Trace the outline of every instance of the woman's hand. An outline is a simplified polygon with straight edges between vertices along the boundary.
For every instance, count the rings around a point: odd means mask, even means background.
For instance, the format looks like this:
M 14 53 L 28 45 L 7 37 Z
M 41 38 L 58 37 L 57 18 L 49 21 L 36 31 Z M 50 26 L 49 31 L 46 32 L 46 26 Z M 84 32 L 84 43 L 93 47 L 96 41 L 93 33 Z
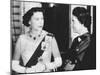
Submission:
M 45 66 L 42 62 L 38 62 L 35 67 L 35 71 L 38 72 L 44 72 L 45 70 Z
M 26 73 L 34 73 L 35 71 L 35 66 L 30 67 L 32 68 L 26 68 L 25 74 Z
M 40 72 L 44 72 L 45 70 L 45 65 L 42 63 L 40 62 L 38 63 L 34 66 L 30 67 L 32 68 L 27 68 L 26 71 L 26 73 L 31 73 Z
M 66 71 L 70 71 L 74 69 L 75 65 L 76 64 L 72 64 L 72 61 L 68 60 L 68 62 L 64 68 Z
M 54 63 L 52 62 L 53 63 L 48 62 L 50 63 L 46 63 L 46 67 L 49 71 L 50 70 L 56 69 L 56 67 Z

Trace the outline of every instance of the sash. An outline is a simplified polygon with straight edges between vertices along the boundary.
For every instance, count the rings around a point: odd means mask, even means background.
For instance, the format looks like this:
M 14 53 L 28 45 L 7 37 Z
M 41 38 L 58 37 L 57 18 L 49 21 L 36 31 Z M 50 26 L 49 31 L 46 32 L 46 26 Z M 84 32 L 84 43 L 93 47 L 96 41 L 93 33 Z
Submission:
M 38 58 L 42 55 L 44 51 L 42 50 L 41 49 L 41 45 L 42 41 L 44 41 L 46 34 L 39 43 L 40 44 L 36 44 L 38 45 L 35 51 L 32 56 L 31 56 L 29 60 L 26 64 L 25 67 L 30 67 L 37 64 L 38 60 Z M 35 45 L 35 47 L 36 47 L 36 46 Z

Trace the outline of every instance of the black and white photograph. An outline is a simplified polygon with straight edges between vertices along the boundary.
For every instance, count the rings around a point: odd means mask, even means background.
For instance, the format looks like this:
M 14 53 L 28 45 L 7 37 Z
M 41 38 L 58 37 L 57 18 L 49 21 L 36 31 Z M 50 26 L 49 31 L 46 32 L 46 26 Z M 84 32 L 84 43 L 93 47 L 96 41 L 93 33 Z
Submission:
M 77 4 L 61 3 L 51 2 L 46 2 L 27 0 L 11 0 L 10 5 L 10 38 L 11 44 L 10 57 L 11 55 L 10 62 L 10 67 L 11 75 L 30 75 L 48 73 L 66 72 L 89 70 L 96 70 L 96 7 L 95 5 Z

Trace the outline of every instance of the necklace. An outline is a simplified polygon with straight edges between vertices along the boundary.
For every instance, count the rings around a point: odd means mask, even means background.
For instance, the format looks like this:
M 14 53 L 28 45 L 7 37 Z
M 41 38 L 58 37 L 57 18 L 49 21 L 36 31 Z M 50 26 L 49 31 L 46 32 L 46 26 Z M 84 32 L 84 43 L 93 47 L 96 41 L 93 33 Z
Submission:
M 41 33 L 37 35 L 30 34 L 32 33 L 30 31 L 29 33 L 29 37 L 33 39 L 34 41 L 40 37 L 41 35 Z

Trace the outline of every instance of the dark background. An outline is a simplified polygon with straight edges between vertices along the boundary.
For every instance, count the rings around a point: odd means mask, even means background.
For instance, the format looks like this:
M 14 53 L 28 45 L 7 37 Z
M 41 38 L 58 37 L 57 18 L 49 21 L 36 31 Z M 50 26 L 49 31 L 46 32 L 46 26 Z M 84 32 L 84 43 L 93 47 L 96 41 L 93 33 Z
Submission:
M 67 5 L 61 4 L 55 4 L 54 7 L 50 7 L 48 3 L 44 4 L 43 3 L 43 7 L 46 11 L 45 12 L 45 24 L 44 29 L 48 31 L 49 32 L 54 34 L 58 44 L 58 46 L 60 50 L 60 52 L 61 52 L 65 51 L 68 47 L 69 43 L 69 5 L 65 4 Z

